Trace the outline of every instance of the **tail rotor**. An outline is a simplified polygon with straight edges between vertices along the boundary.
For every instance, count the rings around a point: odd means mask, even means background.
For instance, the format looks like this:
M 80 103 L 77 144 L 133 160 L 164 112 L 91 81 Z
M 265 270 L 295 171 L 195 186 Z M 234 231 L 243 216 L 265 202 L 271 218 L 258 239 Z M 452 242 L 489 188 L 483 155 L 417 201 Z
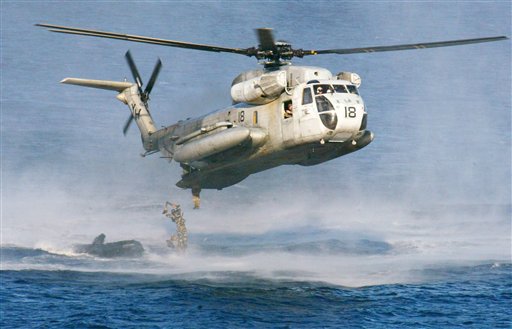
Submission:
M 125 57 L 127 61 L 136 84 L 137 84 L 139 94 L 142 101 L 148 109 L 149 94 L 150 95 L 162 66 L 161 60 L 159 58 L 156 63 L 146 88 L 143 91 L 143 83 L 139 72 L 131 55 L 130 51 L 126 51 Z M 132 113 L 126 122 L 123 128 L 123 133 L 125 136 L 134 119 L 137 114 L 132 111 Z

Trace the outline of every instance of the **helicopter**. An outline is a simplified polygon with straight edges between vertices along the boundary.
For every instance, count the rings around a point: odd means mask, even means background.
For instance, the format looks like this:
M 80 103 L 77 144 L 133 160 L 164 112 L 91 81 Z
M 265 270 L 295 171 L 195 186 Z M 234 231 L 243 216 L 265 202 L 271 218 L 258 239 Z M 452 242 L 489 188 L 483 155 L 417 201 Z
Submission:
M 362 78 L 355 72 L 340 72 L 333 75 L 327 68 L 292 65 L 291 59 L 312 55 L 369 53 L 453 46 L 507 40 L 505 36 L 410 44 L 356 48 L 316 50 L 295 49 L 289 42 L 275 41 L 272 28 L 258 28 L 256 32 L 259 43 L 257 47 L 241 48 L 232 48 L 126 34 L 48 24 L 35 24 L 52 32 L 97 37 L 204 51 L 238 54 L 256 58 L 263 67 L 243 72 L 232 80 L 231 91 L 232 105 L 195 118 L 189 118 L 157 130 L 149 109 L 149 97 L 163 64 L 158 60 L 145 87 L 129 50 L 125 56 L 135 82 L 98 80 L 75 78 L 65 78 L 60 83 L 117 91 L 116 98 L 128 106 L 130 115 L 123 128 L 124 135 L 134 120 L 140 131 L 144 150 L 143 157 L 159 152 L 170 162 L 177 161 L 183 170 L 181 180 L 176 183 L 178 187 L 191 190 L 195 209 L 200 207 L 200 193 L 202 189 L 221 189 L 237 184 L 252 174 L 283 165 L 313 166 L 362 149 L 373 141 L 374 135 L 367 127 L 368 115 L 364 102 L 358 91 Z

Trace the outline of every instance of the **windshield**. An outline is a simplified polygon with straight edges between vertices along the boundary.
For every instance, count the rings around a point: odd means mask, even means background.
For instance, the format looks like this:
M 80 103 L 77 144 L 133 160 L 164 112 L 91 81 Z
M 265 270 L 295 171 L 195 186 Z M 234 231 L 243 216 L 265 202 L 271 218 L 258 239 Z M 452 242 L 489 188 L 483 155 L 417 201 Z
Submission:
M 319 95 L 333 93 L 347 93 L 354 94 L 358 95 L 358 91 L 356 87 L 353 85 L 338 85 L 322 84 L 318 84 L 313 87 L 313 89 L 315 93 L 315 95 Z
M 337 121 L 337 117 L 334 106 L 332 104 L 325 96 L 321 95 L 317 95 L 315 101 L 316 99 L 317 110 L 320 114 L 320 118 L 325 127 L 332 130 L 336 129 Z

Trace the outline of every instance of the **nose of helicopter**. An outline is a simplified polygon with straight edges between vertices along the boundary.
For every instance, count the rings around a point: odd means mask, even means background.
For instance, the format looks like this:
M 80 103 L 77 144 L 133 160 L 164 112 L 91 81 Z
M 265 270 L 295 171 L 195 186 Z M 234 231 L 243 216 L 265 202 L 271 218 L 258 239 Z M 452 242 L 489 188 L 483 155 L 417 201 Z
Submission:
M 342 142 L 358 139 L 366 129 L 367 115 L 365 111 L 365 107 L 363 101 L 359 95 L 343 94 L 334 94 L 328 95 L 323 99 L 328 101 L 330 107 L 326 108 L 324 104 L 317 102 L 318 110 L 321 121 L 327 130 L 325 139 L 335 142 Z
M 366 121 L 366 115 L 364 103 L 360 96 L 356 95 L 347 95 L 335 98 L 334 103 L 335 110 L 337 115 L 339 119 L 339 122 L 336 128 L 337 131 L 356 131 L 363 130 L 365 125 L 363 121 Z

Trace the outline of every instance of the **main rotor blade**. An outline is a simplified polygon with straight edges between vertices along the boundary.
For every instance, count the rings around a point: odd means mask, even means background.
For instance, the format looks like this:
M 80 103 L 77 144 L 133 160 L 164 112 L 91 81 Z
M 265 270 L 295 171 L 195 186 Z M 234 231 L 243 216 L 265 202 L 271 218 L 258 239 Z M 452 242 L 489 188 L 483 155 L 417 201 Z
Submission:
M 126 122 L 123 128 L 123 133 L 125 136 L 134 118 L 133 115 L 130 115 L 130 116 Z
M 404 44 L 388 46 L 381 46 L 358 48 L 339 49 L 319 50 L 309 50 L 305 51 L 304 55 L 329 54 L 343 54 L 366 53 L 378 52 L 393 51 L 416 49 L 433 48 L 440 47 L 455 46 L 478 43 L 499 41 L 509 39 L 504 36 L 498 36 L 496 37 L 491 37 L 471 39 L 464 39 L 448 41 L 434 42 L 426 43 L 408 44 Z
M 276 49 L 276 45 L 274 40 L 273 33 L 271 28 L 259 28 L 257 29 L 256 30 L 257 34 L 260 45 L 260 50 L 264 51 L 269 50 L 274 50 Z
M 155 83 L 159 73 L 162 66 L 161 60 L 159 59 L 158 59 L 149 81 L 144 91 L 145 94 L 148 95 L 150 94 L 153 87 Z
M 251 56 L 252 54 L 249 53 L 250 49 L 221 47 L 217 46 L 184 42 L 172 40 L 156 38 L 134 35 L 94 30 L 47 24 L 36 24 L 34 25 L 47 28 L 52 32 L 80 35 L 114 39 L 136 42 L 146 43 L 166 46 L 184 48 L 214 52 L 224 52 L 233 53 Z
M 139 92 L 142 92 L 142 89 L 143 83 L 140 76 L 139 72 L 131 55 L 130 51 L 127 51 L 125 55 L 125 57 L 127 61 L 135 81 L 138 86 Z

